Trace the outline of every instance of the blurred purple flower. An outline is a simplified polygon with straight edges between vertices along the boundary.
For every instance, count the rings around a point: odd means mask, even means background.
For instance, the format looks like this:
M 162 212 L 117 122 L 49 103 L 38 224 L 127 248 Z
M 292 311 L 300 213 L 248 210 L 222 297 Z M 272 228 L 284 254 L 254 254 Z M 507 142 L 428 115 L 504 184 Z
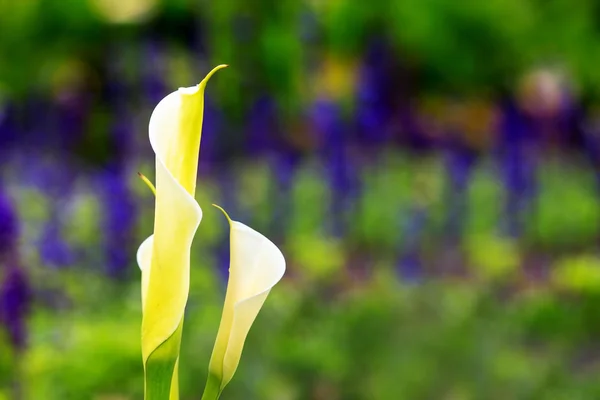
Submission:
M 425 128 L 420 120 L 418 113 L 414 105 L 409 102 L 400 106 L 396 111 L 394 123 L 398 124 L 399 128 L 399 142 L 409 150 L 417 152 L 425 152 L 430 150 L 435 147 L 437 143 L 427 133 L 427 129 Z
M 103 219 L 104 248 L 106 256 L 106 271 L 109 276 L 116 278 L 122 277 L 130 265 L 134 251 L 134 228 L 137 215 L 134 198 L 128 185 L 126 174 L 122 169 L 111 168 L 104 171 L 101 177 L 100 193 L 101 203 L 104 207 Z
M 130 157 L 134 150 L 135 128 L 133 125 L 134 117 L 131 115 L 128 85 L 122 79 L 123 72 L 119 73 L 117 66 L 112 66 L 112 71 L 107 93 L 108 101 L 111 107 L 112 119 L 111 128 L 109 138 L 109 149 L 110 158 L 109 162 L 113 168 L 123 168 Z
M 397 271 L 401 278 L 403 282 L 411 283 L 415 283 L 420 282 L 423 276 L 422 265 L 419 256 L 418 252 L 414 251 L 406 254 L 399 259 L 397 266 Z
M 86 131 L 85 126 L 88 119 L 90 108 L 90 101 L 83 89 L 71 89 L 58 94 L 55 98 L 44 98 L 31 95 L 23 105 L 23 113 L 26 117 L 21 124 L 18 141 L 18 147 L 28 150 L 34 150 L 39 153 L 45 154 L 49 152 L 62 156 L 67 155 L 71 156 L 80 144 Z
M 128 46 L 121 43 L 115 43 L 107 50 L 106 67 L 106 80 L 105 82 L 106 96 L 111 106 L 116 110 L 123 110 L 127 108 L 130 100 L 128 94 L 133 91 L 132 82 L 127 81 L 127 64 L 128 60 L 125 55 L 129 50 Z
M 21 183 L 31 185 L 37 188 L 52 199 L 57 203 L 62 199 L 70 195 L 78 173 L 78 169 L 69 164 L 69 160 L 64 158 L 60 159 L 53 154 L 45 155 L 42 153 L 37 152 L 35 153 L 25 153 L 20 155 L 17 161 L 17 167 L 20 173 L 20 179 Z
M 597 106 L 593 108 L 588 104 L 573 106 L 568 114 L 565 122 L 566 128 L 572 132 L 572 143 L 577 149 L 581 149 L 593 168 L 596 180 L 596 190 L 600 195 L 600 114 Z
M 131 83 L 123 79 L 126 74 L 126 60 L 122 55 L 123 49 L 115 48 L 113 56 L 107 65 L 109 80 L 106 96 L 112 112 L 111 128 L 108 137 L 109 149 L 108 153 L 110 157 L 104 164 L 103 169 L 98 178 L 98 197 L 103 208 L 102 219 L 103 248 L 105 257 L 105 270 L 108 275 L 114 278 L 122 277 L 132 260 L 130 255 L 134 253 L 133 246 L 133 233 L 136 217 L 135 201 L 128 185 L 128 171 L 127 167 L 135 150 L 135 128 L 133 124 L 134 118 L 131 111 L 130 101 Z M 149 63 L 145 67 L 145 88 L 151 100 L 159 101 L 162 97 L 163 86 L 158 73 L 161 61 L 158 44 L 152 41 L 147 41 L 145 50 L 148 56 Z
M 7 270 L 0 288 L 0 320 L 7 330 L 9 338 L 13 346 L 17 349 L 23 349 L 26 344 L 26 318 L 29 311 L 32 295 L 27 275 L 23 269 L 17 266 L 11 265 Z
M 87 95 L 81 91 L 70 91 L 64 93 L 58 100 L 53 108 L 53 123 L 50 127 L 46 127 L 46 134 L 52 138 L 51 147 L 67 154 L 73 153 L 82 142 L 86 129 L 90 108 L 90 102 Z
M 597 115 L 583 117 L 579 122 L 580 123 L 579 128 L 583 138 L 583 143 L 584 151 L 590 162 L 594 170 L 596 181 L 596 187 L 599 194 L 600 192 L 600 117 Z
M 219 167 L 219 171 L 215 179 L 217 180 L 219 186 L 220 196 L 219 196 L 221 204 L 225 210 L 226 208 L 229 214 L 239 216 L 238 220 L 245 220 L 244 211 L 240 204 L 238 197 L 239 190 L 238 189 L 238 185 L 239 185 L 236 172 L 231 164 L 220 163 Z
M 16 143 L 19 136 L 19 130 L 17 126 L 16 115 L 17 110 L 15 105 L 11 103 L 0 104 L 0 166 L 8 157 L 8 153 Z
M 152 104 L 156 104 L 168 94 L 165 82 L 164 81 L 166 67 L 164 55 L 163 56 L 164 51 L 160 42 L 154 39 L 149 39 L 144 44 L 144 55 L 139 59 L 143 60 L 143 64 L 142 68 L 143 72 L 143 86 L 148 102 Z
M 347 127 L 344 123 L 339 106 L 330 100 L 318 100 L 313 106 L 311 115 L 313 124 L 321 147 L 320 154 L 322 158 L 331 190 L 332 198 L 330 209 L 333 236 L 342 236 L 345 231 L 346 215 L 353 203 L 352 201 L 356 190 L 355 178 L 357 174 L 353 174 L 347 153 Z
M 272 193 L 271 197 L 274 210 L 272 214 L 272 234 L 274 237 L 281 238 L 287 233 L 285 232 L 289 218 L 290 209 L 292 201 L 292 190 L 297 168 L 300 162 L 300 155 L 292 149 L 288 148 L 281 148 L 274 157 L 271 158 L 272 168 L 275 178 L 271 187 Z
M 310 116 L 317 134 L 319 142 L 323 152 L 328 153 L 334 152 L 343 146 L 344 142 L 344 130 L 342 117 L 340 108 L 334 101 L 327 99 L 318 99 L 313 105 Z
M 73 250 L 63 237 L 60 228 L 60 224 L 56 218 L 52 218 L 45 226 L 39 239 L 38 245 L 40 256 L 45 264 L 54 267 L 63 267 L 71 265 L 75 262 L 75 255 Z
M 19 229 L 18 218 L 9 198 L 7 194 L 2 187 L 0 181 L 0 263 L 12 254 L 16 253 L 17 242 L 18 244 Z
M 503 109 L 503 116 L 500 131 L 500 139 L 498 151 L 499 155 L 502 175 L 507 193 L 505 209 L 506 219 L 505 229 L 510 236 L 517 237 L 522 234 L 525 215 L 532 205 L 532 201 L 537 193 L 536 165 L 535 154 L 536 145 L 540 139 L 540 134 L 534 122 L 529 118 L 512 103 L 507 103 Z
M 429 215 L 426 207 L 421 205 L 417 205 L 412 208 L 409 218 L 402 218 L 403 222 L 401 226 L 402 228 L 404 240 L 404 248 L 410 251 L 412 251 L 420 246 L 423 234 L 427 224 Z
M 379 40 L 372 43 L 367 52 L 366 57 L 360 72 L 356 97 L 356 116 L 360 142 L 364 145 L 377 147 L 389 140 L 391 131 L 390 120 L 393 114 L 395 97 L 394 87 L 391 82 L 394 75 L 393 62 L 385 42 Z
M 229 277 L 230 253 L 230 243 L 226 240 L 222 240 L 220 244 L 213 250 L 215 256 L 217 267 L 217 271 L 219 276 L 222 280 L 223 284 L 226 285 Z
M 116 119 L 113 124 L 109 139 L 110 147 L 110 159 L 108 163 L 109 168 L 119 170 L 126 168 L 127 164 L 131 159 L 132 151 L 134 143 L 134 129 L 130 119 L 125 115 L 120 116 L 116 113 Z
M 277 105 L 269 96 L 261 96 L 253 105 L 249 113 L 247 139 L 246 145 L 250 155 L 262 154 L 273 146 L 273 138 L 277 137 L 278 133 L 277 118 Z
M 203 175 L 207 175 L 211 174 L 214 167 L 220 161 L 219 156 L 219 134 L 222 128 L 223 121 L 223 117 L 221 112 L 210 99 L 205 98 L 204 113 L 202 131 L 202 138 L 200 150 L 201 154 L 199 158 L 199 174 Z
M 446 189 L 446 193 L 448 208 L 448 217 L 446 230 L 452 241 L 459 240 L 462 235 L 467 212 L 468 188 L 471 176 L 478 157 L 476 151 L 470 148 L 460 140 L 460 135 L 451 135 L 451 139 L 446 148 L 446 158 L 445 163 L 450 185 Z
M 19 140 L 19 146 L 26 148 L 30 148 L 35 147 L 39 149 L 41 147 L 46 148 L 50 146 L 54 138 L 52 138 L 48 131 L 52 124 L 50 111 L 52 108 L 49 101 L 35 96 L 29 96 L 23 107 L 24 115 L 31 116 L 35 116 L 35 118 L 27 118 L 23 120 L 21 136 Z
M 428 219 L 428 212 L 426 207 L 417 205 L 412 210 L 408 217 L 402 216 L 401 223 L 402 235 L 404 239 L 402 250 L 397 263 L 397 271 L 402 278 L 409 282 L 417 282 L 423 274 L 421 263 L 419 255 L 421 243 L 424 231 L 426 227 Z
M 282 135 L 278 122 L 277 104 L 273 99 L 267 96 L 261 96 L 254 104 L 249 114 L 249 122 L 247 148 L 251 156 L 267 155 L 275 178 L 270 187 L 272 203 L 274 211 L 271 215 L 270 225 L 272 230 L 271 234 L 279 236 L 283 235 L 287 221 L 287 212 L 290 202 L 290 190 L 295 169 L 298 159 L 296 152 Z

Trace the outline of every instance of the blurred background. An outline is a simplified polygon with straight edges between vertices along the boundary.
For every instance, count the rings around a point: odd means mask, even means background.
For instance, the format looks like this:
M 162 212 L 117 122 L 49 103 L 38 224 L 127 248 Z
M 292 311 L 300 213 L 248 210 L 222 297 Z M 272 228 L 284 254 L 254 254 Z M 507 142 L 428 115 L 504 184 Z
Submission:
M 398 399 L 453 400 L 536 399 L 569 400 L 600 398 L 600 134 L 600 3 L 594 1 L 544 0 L 490 0 L 483 2 L 455 2 L 447 0 L 295 0 L 214 1 L 168 0 L 0 1 L 0 399 L 74 399 L 115 400 L 142 399 L 140 274 L 134 260 L 138 244 L 152 232 L 154 197 L 136 175 L 138 170 L 153 180 L 154 162 L 146 126 L 157 102 L 178 87 L 196 85 L 215 64 L 231 64 L 208 83 L 197 198 L 205 213 L 193 247 L 192 280 L 181 359 L 181 399 L 200 399 L 225 291 L 229 252 L 227 222 L 209 203 L 221 204 L 232 216 L 272 238 L 285 253 L 289 271 L 272 293 L 250 333 L 238 372 L 223 394 L 224 399 L 324 400 Z

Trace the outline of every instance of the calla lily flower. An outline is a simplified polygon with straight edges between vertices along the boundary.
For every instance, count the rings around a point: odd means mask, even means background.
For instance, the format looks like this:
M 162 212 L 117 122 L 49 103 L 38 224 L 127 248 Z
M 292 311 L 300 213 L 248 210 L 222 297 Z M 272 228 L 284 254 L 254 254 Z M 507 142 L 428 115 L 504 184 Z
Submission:
M 220 65 L 212 70 L 200 84 L 187 88 L 182 88 L 166 96 L 156 107 L 151 116 L 149 126 L 150 143 L 156 155 L 156 186 L 155 193 L 156 197 L 154 234 L 144 241 L 138 251 L 137 258 L 142 274 L 142 302 L 143 308 L 142 331 L 142 352 L 145 375 L 145 400 L 178 399 L 178 361 L 185 306 L 188 298 L 190 278 L 190 250 L 193 238 L 202 218 L 202 211 L 194 198 L 195 193 L 204 104 L 204 91 L 209 78 L 226 65 Z
M 223 389 L 232 378 L 238 366 L 246 337 L 250 328 L 273 286 L 281 279 L 285 271 L 285 259 L 279 248 L 263 235 L 242 223 L 231 220 L 225 211 L 221 207 L 215 206 L 223 212 L 229 221 L 230 229 L 230 260 L 229 277 L 222 316 L 209 366 L 209 374 L 202 400 L 213 400 L 218 399 Z

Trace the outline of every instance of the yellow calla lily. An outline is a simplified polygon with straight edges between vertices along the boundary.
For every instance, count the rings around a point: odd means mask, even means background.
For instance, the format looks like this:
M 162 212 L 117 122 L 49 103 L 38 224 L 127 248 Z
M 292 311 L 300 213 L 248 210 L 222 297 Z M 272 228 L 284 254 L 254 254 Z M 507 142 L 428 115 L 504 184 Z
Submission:
M 229 277 L 222 316 L 209 366 L 209 376 L 202 400 L 215 400 L 232 378 L 238 366 L 246 337 L 250 328 L 273 286 L 281 279 L 285 271 L 285 259 L 279 248 L 263 235 L 249 227 L 239 222 L 231 220 L 224 210 L 217 206 L 224 213 L 230 223 L 230 260 Z
M 204 104 L 204 91 L 209 78 L 226 65 L 220 65 L 212 70 L 200 84 L 189 88 L 181 88 L 165 97 L 156 107 L 150 119 L 149 132 L 151 146 L 156 155 L 156 197 L 154 234 L 144 241 L 138 251 L 137 258 L 142 274 L 142 302 L 143 308 L 142 333 L 142 352 L 145 375 L 145 400 L 178 399 L 177 378 L 177 368 L 184 312 L 188 296 L 190 277 L 190 250 L 193 238 L 202 217 L 202 210 L 194 199 Z

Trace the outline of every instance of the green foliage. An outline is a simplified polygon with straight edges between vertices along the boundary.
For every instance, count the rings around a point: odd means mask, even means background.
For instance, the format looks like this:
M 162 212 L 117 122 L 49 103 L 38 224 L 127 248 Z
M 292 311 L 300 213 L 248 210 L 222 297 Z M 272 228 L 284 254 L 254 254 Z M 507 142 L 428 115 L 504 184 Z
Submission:
M 596 376 L 600 367 L 592 358 L 585 357 L 600 330 L 595 317 L 600 309 L 600 298 L 593 296 L 569 299 L 550 289 L 514 293 L 507 301 L 492 285 L 477 285 L 467 282 L 432 281 L 419 287 L 402 285 L 384 267 L 353 291 L 333 295 L 314 284 L 306 285 L 288 279 L 271 298 L 250 334 L 238 375 L 228 388 L 227 399 L 296 399 L 317 398 L 325 394 L 334 398 L 352 399 L 443 398 L 453 399 L 504 398 L 556 399 L 556 392 L 569 398 L 592 398 L 600 389 Z M 27 398 L 63 399 L 118 398 L 140 398 L 142 385 L 138 338 L 139 318 L 132 295 L 117 295 L 106 301 L 102 308 L 54 313 L 38 308 L 32 323 L 36 333 L 22 360 Z M 199 398 L 214 333 L 208 326 L 218 320 L 220 299 L 193 292 L 192 301 L 205 304 L 188 311 L 181 360 L 181 399 Z M 119 315 L 116 311 L 124 303 L 129 305 Z
M 3 90 L 15 95 L 22 95 L 36 89 L 50 90 L 58 65 L 79 60 L 90 77 L 102 73 L 97 67 L 103 50 L 113 44 L 117 37 L 125 43 L 136 41 L 147 28 L 159 26 L 163 36 L 181 38 L 179 27 L 198 21 L 213 65 L 226 62 L 232 65 L 226 84 L 217 82 L 220 101 L 228 110 L 231 118 L 239 119 L 254 95 L 272 94 L 287 117 L 293 117 L 307 92 L 302 82 L 306 82 L 315 55 L 333 54 L 358 60 L 373 39 L 386 38 L 393 42 L 399 59 L 420 67 L 420 86 L 455 92 L 478 92 L 511 85 L 525 69 L 540 63 L 555 62 L 572 72 L 575 81 L 586 93 L 595 93 L 600 86 L 600 76 L 597 72 L 598 15 L 596 3 L 588 1 L 574 3 L 568 0 L 541 2 L 534 0 L 494 0 L 482 2 L 455 2 L 443 0 L 386 0 L 369 3 L 343 0 L 329 2 L 256 0 L 251 3 L 226 1 L 216 3 L 157 0 L 149 21 L 114 24 L 96 12 L 92 0 L 74 3 L 46 0 L 31 2 L 0 2 L 0 80 Z M 244 96 L 238 96 L 241 87 L 246 88 Z
M 585 247 L 595 242 L 600 232 L 600 209 L 597 202 L 597 195 L 595 178 L 592 171 L 573 163 L 567 163 L 566 161 L 560 164 L 554 163 L 545 163 L 539 175 L 540 195 L 528 220 L 528 228 L 532 242 L 548 250 L 569 248 L 574 249 Z
M 317 164 L 308 163 L 301 168 L 293 186 L 288 229 L 283 246 L 290 272 L 271 294 L 248 337 L 239 370 L 222 398 L 235 399 L 400 399 L 589 399 L 600 395 L 600 365 L 594 357 L 599 330 L 600 300 L 599 260 L 590 247 L 574 253 L 573 243 L 593 242 L 595 214 L 591 176 L 577 163 L 559 167 L 548 164 L 541 181 L 538 213 L 530 217 L 537 229 L 530 229 L 528 248 L 498 235 L 498 221 L 504 193 L 491 166 L 485 160 L 477 167 L 469 188 L 464 244 L 467 272 L 462 278 L 432 277 L 417 285 L 400 282 L 392 263 L 406 237 L 390 222 L 405 219 L 415 204 L 436 215 L 426 228 L 426 258 L 445 266 L 439 232 L 449 208 L 441 195 L 447 178 L 439 159 L 418 160 L 392 152 L 365 172 L 365 194 L 359 197 L 347 238 L 333 240 L 326 235 L 329 190 Z M 27 257 L 38 298 L 29 322 L 30 344 L 20 356 L 9 351 L 4 337 L 0 338 L 0 398 L 13 398 L 15 382 L 19 382 L 25 399 L 138 399 L 144 395 L 139 340 L 141 317 L 140 291 L 136 267 L 132 265 L 132 282 L 116 282 L 81 266 L 59 271 L 42 268 L 34 257 Z M 225 235 L 220 214 L 210 212 L 209 199 L 218 203 L 220 194 L 214 183 L 205 179 L 197 199 L 205 209 L 203 227 L 193 246 L 191 286 L 179 359 L 181 400 L 200 398 L 226 287 L 210 251 Z M 255 223 L 267 229 L 271 172 L 261 164 L 241 169 L 239 183 L 248 195 L 242 203 L 244 211 L 256 217 Z M 81 231 L 86 240 L 94 241 L 99 222 L 87 188 L 81 185 L 70 210 L 75 219 L 68 229 Z M 26 188 L 16 194 L 28 217 L 24 228 L 27 236 L 47 216 L 47 206 L 38 193 Z M 551 247 L 554 260 L 539 277 L 527 278 L 526 252 Z M 142 208 L 140 236 L 152 226 L 152 199 L 145 187 L 138 194 Z M 358 261 L 368 273 L 356 280 L 348 268 Z M 565 232 L 579 241 L 564 240 Z

